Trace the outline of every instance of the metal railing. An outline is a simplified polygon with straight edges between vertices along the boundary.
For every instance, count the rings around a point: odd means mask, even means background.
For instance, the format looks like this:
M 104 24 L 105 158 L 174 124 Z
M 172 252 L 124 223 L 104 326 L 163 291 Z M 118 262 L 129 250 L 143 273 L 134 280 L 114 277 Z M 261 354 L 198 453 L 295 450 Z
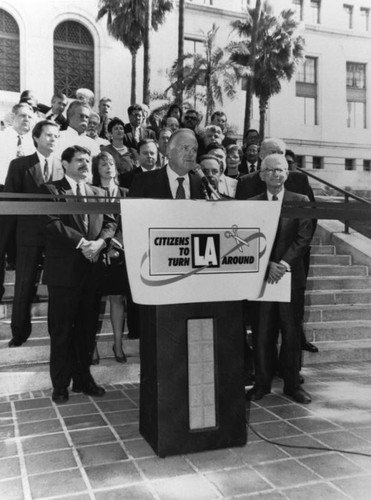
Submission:
M 302 168 L 297 167 L 297 170 L 303 173 L 321 183 L 344 195 L 344 202 L 349 204 L 349 200 L 352 199 L 365 204 L 371 205 L 371 201 L 359 196 L 354 194 L 331 183 L 325 180 L 324 180 L 310 172 Z M 349 235 L 349 218 L 344 221 L 344 233 Z

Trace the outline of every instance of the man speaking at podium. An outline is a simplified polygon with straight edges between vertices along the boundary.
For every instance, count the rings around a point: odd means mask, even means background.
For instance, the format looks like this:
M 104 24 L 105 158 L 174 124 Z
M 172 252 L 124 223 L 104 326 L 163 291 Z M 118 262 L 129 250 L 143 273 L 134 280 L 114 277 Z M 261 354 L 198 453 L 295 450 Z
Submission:
M 135 177 L 129 191 L 129 196 L 137 198 L 178 199 L 198 199 L 203 198 L 201 187 L 201 178 L 197 175 L 190 175 L 190 173 L 196 166 L 196 162 L 198 143 L 195 135 L 193 131 L 189 129 L 179 129 L 171 135 L 167 148 L 168 164 L 165 168 L 158 169 L 140 174 Z

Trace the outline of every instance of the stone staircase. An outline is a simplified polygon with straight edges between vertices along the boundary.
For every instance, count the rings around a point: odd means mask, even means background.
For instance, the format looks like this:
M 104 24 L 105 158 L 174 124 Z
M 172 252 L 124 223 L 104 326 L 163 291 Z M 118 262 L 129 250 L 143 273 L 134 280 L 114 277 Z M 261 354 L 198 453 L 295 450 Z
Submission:
M 315 354 L 304 352 L 304 365 L 310 364 L 345 361 L 371 360 L 371 280 L 368 267 L 364 265 L 354 265 L 350 255 L 338 255 L 334 245 L 323 245 L 317 240 L 311 249 L 311 264 L 306 288 L 305 331 L 308 340 L 316 344 L 319 349 L 319 353 Z
M 304 365 L 341 361 L 371 360 L 371 279 L 367 265 L 353 265 L 350 255 L 338 255 L 334 245 L 321 245 L 319 239 L 315 238 L 312 245 L 310 273 L 308 279 L 306 296 L 305 327 L 307 339 L 318 346 L 319 354 L 304 352 Z M 9 349 L 7 344 L 11 336 L 10 323 L 14 285 L 14 272 L 6 272 L 6 292 L 0 307 L 0 394 L 24 392 L 32 390 L 42 390 L 50 388 L 49 369 L 49 341 L 47 325 L 47 291 L 44 285 L 39 286 L 36 300 L 32 307 L 33 331 L 27 343 L 20 347 Z M 100 384 L 115 384 L 139 381 L 139 341 L 129 340 L 125 333 L 123 343 L 128 359 L 128 364 L 119 364 L 113 359 L 112 346 L 113 342 L 109 317 L 109 305 L 105 304 L 101 312 L 101 330 L 98 335 L 98 346 L 101 359 L 100 364 L 92 367 L 93 375 Z

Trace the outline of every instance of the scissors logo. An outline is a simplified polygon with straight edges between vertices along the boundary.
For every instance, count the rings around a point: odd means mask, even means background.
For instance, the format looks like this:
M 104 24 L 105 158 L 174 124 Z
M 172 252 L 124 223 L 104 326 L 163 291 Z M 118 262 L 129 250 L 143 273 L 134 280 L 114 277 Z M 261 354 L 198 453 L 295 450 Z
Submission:
M 225 231 L 224 236 L 227 238 L 233 238 L 235 241 L 239 251 L 243 253 L 243 246 L 248 246 L 249 248 L 249 243 L 247 242 L 243 239 L 238 236 L 238 227 L 237 225 L 233 225 L 231 229 L 233 230 L 231 231 Z

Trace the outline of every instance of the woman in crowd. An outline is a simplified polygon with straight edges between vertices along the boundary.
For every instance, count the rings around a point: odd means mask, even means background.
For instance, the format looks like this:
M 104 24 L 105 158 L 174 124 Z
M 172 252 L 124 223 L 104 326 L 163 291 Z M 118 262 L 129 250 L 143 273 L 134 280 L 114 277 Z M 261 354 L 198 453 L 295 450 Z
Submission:
M 105 269 L 102 290 L 102 295 L 108 295 L 110 303 L 110 316 L 113 332 L 114 339 L 113 352 L 117 362 L 124 363 L 127 361 L 122 345 L 122 335 L 125 318 L 125 296 L 128 292 L 128 280 L 124 255 L 113 247 L 104 255 L 104 261 Z M 127 190 L 118 186 L 117 181 L 117 171 L 114 159 L 112 155 L 106 151 L 103 151 L 92 159 L 92 167 L 93 185 L 100 187 L 106 192 L 107 201 L 112 201 L 118 197 L 125 197 Z M 120 228 L 114 237 L 119 241 L 123 239 Z
M 241 161 L 241 154 L 239 146 L 235 144 L 231 144 L 226 147 L 226 155 L 227 153 L 226 159 L 227 169 L 226 167 L 225 175 L 232 178 L 236 179 L 240 176 L 239 168 Z
M 118 173 L 119 174 L 126 172 L 131 171 L 136 164 L 136 151 L 126 147 L 123 143 L 124 135 L 124 122 L 120 118 L 114 117 L 109 123 L 107 129 L 112 138 L 111 140 L 111 144 L 101 148 L 101 150 L 110 153 L 114 159 Z
M 182 124 L 182 110 L 180 106 L 179 105 L 174 103 L 175 104 L 170 105 L 167 113 L 166 114 L 166 118 L 169 117 L 174 117 L 178 120 L 179 124 Z

